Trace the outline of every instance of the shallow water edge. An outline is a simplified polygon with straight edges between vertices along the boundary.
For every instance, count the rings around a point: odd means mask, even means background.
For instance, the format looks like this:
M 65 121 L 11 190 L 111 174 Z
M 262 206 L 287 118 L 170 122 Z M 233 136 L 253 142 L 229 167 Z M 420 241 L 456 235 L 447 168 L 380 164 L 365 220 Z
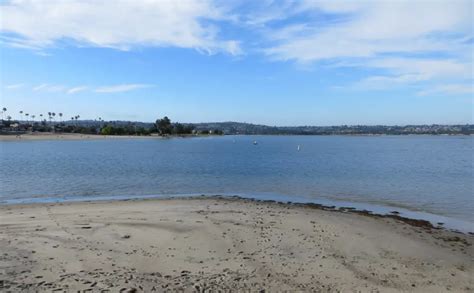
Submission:
M 182 194 L 160 194 L 158 195 L 145 195 L 139 196 L 133 195 L 97 196 L 79 197 L 75 196 L 55 197 L 22 198 L 20 199 L 7 199 L 0 201 L 0 205 L 36 204 L 76 202 L 107 201 L 151 200 L 156 199 L 182 199 L 205 198 L 218 198 L 272 202 L 281 204 L 298 205 L 307 206 L 307 207 L 346 213 L 356 213 L 362 215 L 376 217 L 384 217 L 393 218 L 413 226 L 423 227 L 429 229 L 446 229 L 450 231 L 474 235 L 474 224 L 469 222 L 448 217 L 419 211 L 414 211 L 402 208 L 364 203 L 360 203 L 323 199 L 311 199 L 303 197 L 299 197 L 271 194 L 256 194 L 252 195 L 246 194 Z

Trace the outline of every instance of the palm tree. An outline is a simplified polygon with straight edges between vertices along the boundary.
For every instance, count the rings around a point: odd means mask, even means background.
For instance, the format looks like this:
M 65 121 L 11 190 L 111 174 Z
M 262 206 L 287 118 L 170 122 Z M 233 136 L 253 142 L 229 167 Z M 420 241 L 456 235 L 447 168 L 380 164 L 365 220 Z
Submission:
M 55 118 L 56 114 L 57 113 L 53 112 L 51 113 L 54 121 L 55 121 Z M 56 128 L 55 122 L 52 126 L 53 130 L 54 133 Z
M 4 107 L 2 109 L 2 121 L 4 118 L 4 114 L 6 113 L 7 109 L 8 108 Z
M 26 119 L 27 125 L 29 121 L 28 122 L 29 113 L 25 113 Z
M 7 116 L 7 120 L 9 121 L 13 118 L 11 116 Z
M 62 122 L 62 119 L 63 113 L 58 113 L 58 114 L 60 118 L 60 122 Z
M 31 117 L 33 121 L 34 124 L 35 121 L 35 117 L 37 116 L 33 115 Z
M 19 113 L 21 116 L 21 120 L 23 120 L 23 111 L 21 111 L 23 110 L 19 111 Z

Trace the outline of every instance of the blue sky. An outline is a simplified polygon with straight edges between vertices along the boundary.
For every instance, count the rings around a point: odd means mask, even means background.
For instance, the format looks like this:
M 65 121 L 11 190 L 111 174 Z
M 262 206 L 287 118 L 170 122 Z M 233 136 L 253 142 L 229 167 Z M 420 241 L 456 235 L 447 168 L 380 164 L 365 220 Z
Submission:
M 160 1 L 66 1 L 0 0 L 0 70 L 0 107 L 8 107 L 7 114 L 18 119 L 20 110 L 37 115 L 51 111 L 69 117 L 79 114 L 83 119 L 129 120 L 152 121 L 165 115 L 182 122 L 235 121 L 279 125 L 403 124 L 442 123 L 473 123 L 473 5 L 471 1 L 216 1 L 209 0 Z

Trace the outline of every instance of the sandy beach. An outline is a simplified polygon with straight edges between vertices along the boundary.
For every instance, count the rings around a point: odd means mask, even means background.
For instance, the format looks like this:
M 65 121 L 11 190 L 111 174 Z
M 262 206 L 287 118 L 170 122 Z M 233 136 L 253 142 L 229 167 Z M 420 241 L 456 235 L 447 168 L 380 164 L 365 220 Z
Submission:
M 14 135 L 10 135 L 0 134 L 0 141 L 22 141 L 51 140 L 86 140 L 109 139 L 120 139 L 141 138 L 156 139 L 162 137 L 156 136 L 146 136 L 118 135 L 96 135 L 90 134 L 68 133 L 28 133 L 26 134 Z
M 205 198 L 165 199 L 91 202 L 0 206 L 0 288 L 3 292 L 34 291 L 64 291 L 125 292 L 181 290 L 188 292 L 215 289 L 270 291 L 282 290 L 315 292 L 468 292 L 474 289 L 473 236 L 422 226 L 418 227 L 392 218 L 374 217 L 347 212 L 329 211 L 308 206 L 254 201 L 239 199 Z

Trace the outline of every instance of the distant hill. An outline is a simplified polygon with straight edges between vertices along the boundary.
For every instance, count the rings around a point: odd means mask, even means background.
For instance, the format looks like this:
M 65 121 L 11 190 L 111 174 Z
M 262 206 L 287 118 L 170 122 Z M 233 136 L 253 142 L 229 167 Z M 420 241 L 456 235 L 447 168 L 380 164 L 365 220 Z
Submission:
M 359 125 L 351 126 L 344 125 L 340 126 L 291 126 L 293 127 L 259 125 L 247 123 L 231 122 L 216 122 L 214 123 L 200 123 L 190 124 L 198 130 L 211 129 L 218 129 L 224 132 L 224 134 L 248 134 L 271 135 L 371 135 L 375 135 L 388 134 L 393 135 L 416 134 L 474 134 L 474 125 L 417 125 L 395 126 L 386 126 L 382 125 L 372 126 Z

